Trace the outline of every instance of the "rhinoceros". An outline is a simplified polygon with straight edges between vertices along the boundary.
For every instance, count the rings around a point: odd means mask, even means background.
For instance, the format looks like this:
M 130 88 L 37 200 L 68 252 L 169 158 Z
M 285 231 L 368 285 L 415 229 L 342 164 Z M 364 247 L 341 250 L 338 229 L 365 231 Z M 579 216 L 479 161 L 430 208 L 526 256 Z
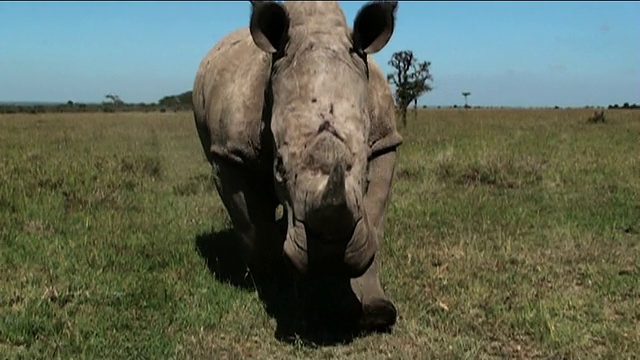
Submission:
M 337 2 L 295 1 L 280 3 L 269 1 L 251 1 L 250 25 L 225 36 L 206 54 L 199 66 L 193 88 L 194 122 L 205 154 L 213 169 L 215 188 L 228 213 L 243 250 L 243 259 L 252 273 L 268 273 L 281 262 L 301 277 L 322 275 L 346 278 L 361 307 L 360 323 L 365 327 L 391 327 L 396 323 L 397 309 L 381 287 L 376 254 L 381 245 L 385 211 L 389 203 L 397 151 L 403 140 L 396 130 L 394 101 L 386 78 L 371 56 L 387 45 L 394 31 L 397 1 L 369 2 L 359 10 L 352 27 L 348 26 L 343 11 Z M 276 209 L 282 205 L 281 223 L 276 217 Z

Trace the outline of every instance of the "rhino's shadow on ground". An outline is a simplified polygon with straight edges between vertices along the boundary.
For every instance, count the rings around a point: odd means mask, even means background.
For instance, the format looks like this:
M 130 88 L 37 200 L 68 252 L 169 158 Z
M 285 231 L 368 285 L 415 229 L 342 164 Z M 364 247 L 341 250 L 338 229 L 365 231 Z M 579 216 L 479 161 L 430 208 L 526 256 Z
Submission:
M 359 331 L 356 324 L 360 314 L 360 304 L 352 292 L 348 280 L 338 283 L 334 282 L 330 284 L 314 282 L 312 286 L 308 286 L 288 275 L 280 276 L 276 279 L 265 280 L 261 281 L 251 276 L 241 258 L 237 239 L 231 228 L 221 231 L 198 234 L 195 239 L 196 250 L 205 261 L 208 268 L 217 280 L 247 291 L 257 291 L 267 313 L 276 320 L 277 326 L 275 336 L 278 340 L 289 343 L 300 343 L 312 346 L 323 346 L 349 343 L 359 336 L 365 336 L 365 332 Z M 331 302 L 339 298 L 343 300 L 339 304 Z M 326 290 L 327 285 L 331 288 L 330 292 Z

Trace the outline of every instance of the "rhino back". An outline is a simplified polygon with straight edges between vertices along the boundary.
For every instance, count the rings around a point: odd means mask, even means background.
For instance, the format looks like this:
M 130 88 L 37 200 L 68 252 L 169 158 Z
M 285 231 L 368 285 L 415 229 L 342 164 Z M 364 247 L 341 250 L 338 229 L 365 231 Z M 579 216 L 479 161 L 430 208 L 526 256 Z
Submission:
M 206 55 L 200 63 L 193 89 L 193 100 L 195 121 L 209 159 L 214 156 L 243 164 L 250 164 L 257 160 L 261 147 L 262 112 L 264 100 L 264 91 L 268 80 L 270 61 L 269 57 L 255 46 L 247 27 L 232 32 L 217 43 Z

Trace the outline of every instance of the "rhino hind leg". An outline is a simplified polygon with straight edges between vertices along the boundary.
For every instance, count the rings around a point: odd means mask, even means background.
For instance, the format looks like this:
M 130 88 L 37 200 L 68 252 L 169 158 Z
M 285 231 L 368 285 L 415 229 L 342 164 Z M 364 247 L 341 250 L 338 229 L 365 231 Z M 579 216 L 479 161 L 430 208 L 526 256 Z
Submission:
M 234 164 L 215 158 L 212 162 L 216 189 L 232 222 L 234 232 L 240 242 L 242 260 L 248 267 L 255 281 L 257 277 L 264 278 L 279 270 L 282 261 L 282 245 L 285 236 L 280 236 L 275 219 L 275 205 L 270 195 L 269 188 L 260 183 L 254 175 Z
M 363 330 L 368 331 L 388 331 L 392 328 L 396 321 L 397 315 L 396 307 L 383 290 L 379 280 L 377 265 L 378 260 L 374 259 L 373 263 L 363 275 L 357 278 L 351 279 L 351 288 L 361 304 L 361 312 L 358 326 Z

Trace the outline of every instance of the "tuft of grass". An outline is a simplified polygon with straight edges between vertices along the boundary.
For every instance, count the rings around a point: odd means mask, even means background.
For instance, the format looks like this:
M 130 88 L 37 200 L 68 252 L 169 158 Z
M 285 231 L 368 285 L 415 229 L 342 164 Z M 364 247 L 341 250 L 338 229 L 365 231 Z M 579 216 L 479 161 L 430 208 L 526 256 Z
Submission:
M 0 114 L 0 289 L 0 358 L 176 358 L 180 359 L 291 358 L 404 359 L 427 358 L 634 358 L 640 351 L 640 187 L 637 149 L 640 120 L 631 109 L 608 113 L 605 127 L 586 124 L 590 110 L 428 109 L 403 130 L 392 197 L 386 216 L 385 238 L 379 254 L 382 284 L 399 309 L 399 320 L 392 333 L 361 336 L 346 344 L 311 344 L 301 337 L 286 343 L 277 339 L 278 322 L 268 314 L 256 291 L 235 286 L 222 272 L 233 267 L 222 246 L 234 239 L 227 235 L 230 221 L 216 194 L 189 112 L 64 114 Z M 209 259 L 202 250 L 218 251 L 216 258 Z
M 495 153 L 491 154 L 480 154 L 469 159 L 456 159 L 452 147 L 435 156 L 434 172 L 438 180 L 458 185 L 471 186 L 492 186 L 498 188 L 515 188 L 532 186 L 542 181 L 545 165 L 543 161 L 527 156 L 517 158 L 510 154 Z
M 191 196 L 201 194 L 206 194 L 206 196 L 213 196 L 214 190 L 214 185 L 212 181 L 212 177 L 210 175 L 199 174 L 193 175 L 181 182 L 173 186 L 173 193 L 178 196 Z

